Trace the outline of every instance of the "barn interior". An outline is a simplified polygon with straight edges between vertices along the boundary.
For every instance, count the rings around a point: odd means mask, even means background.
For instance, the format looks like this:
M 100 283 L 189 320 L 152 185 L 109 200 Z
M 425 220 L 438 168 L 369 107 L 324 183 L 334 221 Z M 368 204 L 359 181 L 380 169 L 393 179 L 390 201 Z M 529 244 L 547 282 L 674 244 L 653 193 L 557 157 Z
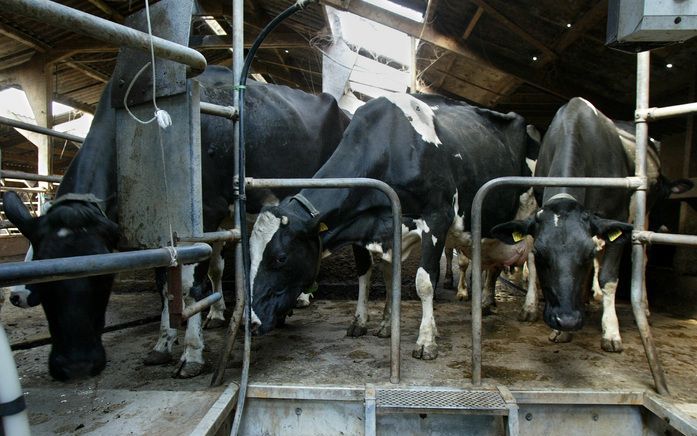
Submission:
M 636 94 L 636 54 L 606 46 L 608 1 L 402 0 L 323 0 L 284 22 L 261 46 L 251 69 L 254 80 L 284 85 L 312 93 L 332 92 L 350 112 L 363 102 L 391 91 L 435 93 L 502 112 L 516 111 L 543 133 L 558 108 L 574 96 L 584 97 L 612 119 L 633 120 Z M 39 308 L 24 313 L 7 304 L 0 315 L 8 331 L 30 406 L 30 418 L 36 433 L 120 433 L 125 428 L 136 433 L 192 432 L 211 406 L 231 392 L 221 389 L 206 391 L 211 367 L 202 378 L 183 381 L 168 378 L 173 366 L 153 369 L 141 365 L 141 357 L 157 335 L 156 321 L 160 304 L 154 288 L 148 272 L 121 275 L 106 324 L 122 328 L 107 334 L 112 350 L 107 374 L 68 387 L 50 379 L 45 370 L 48 332 Z M 0 11 L 0 116 L 45 127 L 84 137 L 102 91 L 114 72 L 119 47 L 66 30 L 58 24 Z M 523 296 L 499 282 L 499 313 L 484 322 L 484 376 L 491 385 L 506 384 L 519 396 L 555 388 L 567 391 L 620 391 L 627 404 L 637 405 L 653 384 L 625 295 L 619 311 L 627 349 L 616 356 L 599 350 L 597 312 L 590 328 L 565 347 L 547 342 L 544 323 L 520 324 L 514 318 Z M 289 328 L 255 342 L 256 361 L 252 379 L 256 383 L 322 385 L 359 380 L 378 384 L 387 380 L 388 345 L 371 336 L 359 342 L 342 336 L 351 314 L 349 300 L 356 296 L 356 283 L 348 252 L 324 263 L 314 305 L 289 320 Z M 687 416 L 697 417 L 691 354 L 697 311 L 697 260 L 693 248 L 651 246 L 647 278 L 656 339 L 673 392 Z M 412 383 L 459 384 L 469 377 L 469 304 L 456 301 L 452 292 L 439 288 L 438 309 L 448 350 L 438 363 L 415 362 L 409 355 L 419 311 L 413 281 L 416 266 L 413 259 L 404 267 L 403 294 L 406 301 L 403 343 L 406 378 Z M 81 145 L 76 141 L 47 137 L 0 123 L 0 190 L 22 191 L 28 204 L 37 211 L 41 198 L 51 198 L 58 184 L 23 180 L 12 171 L 62 176 Z M 666 106 L 695 101 L 697 38 L 652 49 L 650 106 Z M 229 2 L 198 0 L 192 21 L 189 45 L 202 53 L 209 64 L 231 65 L 232 12 Z M 663 174 L 672 179 L 685 178 L 697 182 L 694 116 L 651 122 L 650 135 L 659 141 Z M 696 190 L 675 196 L 652 219 L 678 234 L 697 234 Z M 264 26 L 293 2 L 286 0 L 245 0 L 244 31 L 246 49 Z M 60 0 L 62 4 L 119 23 L 144 8 L 142 2 L 115 0 Z M 26 242 L 1 215 L 0 261 L 22 260 L 28 246 Z M 378 320 L 384 287 L 379 278 L 372 288 L 371 317 Z M 223 332 L 207 332 L 207 361 L 212 361 L 223 340 Z M 157 404 L 151 422 L 137 413 L 133 398 Z M 282 344 L 291 341 L 309 342 L 308 337 L 327 344 L 283 352 Z M 599 431 L 592 412 L 579 433 Z M 196 410 L 186 410 L 186 402 L 175 397 L 200 396 Z M 402 45 L 387 50 L 372 43 L 383 38 Z M 56 419 L 56 411 L 66 397 L 76 402 Z M 511 331 L 527 339 L 516 345 L 506 343 Z M 239 358 L 225 377 L 239 379 Z M 234 289 L 232 271 L 226 273 L 225 290 Z M 325 326 L 326 336 L 314 336 L 317 325 Z M 589 408 L 604 401 L 588 397 Z M 167 415 L 180 417 L 164 427 Z M 268 392 L 259 387 L 256 394 L 260 399 Z M 568 369 L 561 361 L 575 362 Z

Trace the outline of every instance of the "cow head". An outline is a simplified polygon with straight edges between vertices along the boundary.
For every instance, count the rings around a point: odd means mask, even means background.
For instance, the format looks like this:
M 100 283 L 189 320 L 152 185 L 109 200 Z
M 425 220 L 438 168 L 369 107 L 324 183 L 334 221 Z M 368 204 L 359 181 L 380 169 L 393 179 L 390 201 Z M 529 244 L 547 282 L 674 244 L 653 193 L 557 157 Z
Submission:
M 48 321 L 52 342 L 49 358 L 49 371 L 52 377 L 60 381 L 99 374 L 105 366 L 106 356 L 101 340 L 106 308 L 114 275 L 105 275 L 33 284 L 26 286 L 41 304 Z M 116 245 L 119 227 L 104 215 L 96 204 L 84 201 L 70 200 L 58 202 L 44 216 L 33 218 L 17 195 L 12 192 L 6 192 L 3 199 L 5 214 L 31 242 L 34 252 L 33 260 L 110 253 Z
M 564 331 L 579 330 L 583 324 L 583 306 L 584 284 L 592 269 L 597 247 L 594 237 L 604 240 L 607 244 L 622 244 L 631 238 L 632 226 L 623 222 L 599 218 L 571 197 L 562 195 L 553 197 L 536 214 L 525 220 L 512 221 L 495 226 L 492 230 L 492 235 L 505 243 L 512 244 L 520 240 L 525 235 L 532 235 L 534 239 L 533 249 L 538 276 L 545 300 L 544 319 L 547 324 L 554 329 Z
M 319 237 L 318 222 L 304 209 L 284 201 L 281 205 L 263 210 L 257 219 L 250 238 L 250 279 L 253 289 L 253 310 L 258 326 L 256 333 L 263 334 L 271 330 L 285 319 L 301 292 L 312 285 L 319 269 L 321 246 Z

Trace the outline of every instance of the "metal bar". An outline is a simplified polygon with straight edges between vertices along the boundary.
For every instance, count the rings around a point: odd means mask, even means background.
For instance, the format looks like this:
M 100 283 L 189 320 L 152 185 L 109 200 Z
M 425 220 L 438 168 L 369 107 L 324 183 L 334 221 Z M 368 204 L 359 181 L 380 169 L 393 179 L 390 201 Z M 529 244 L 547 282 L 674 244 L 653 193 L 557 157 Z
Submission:
M 9 178 L 26 180 L 59 183 L 62 181 L 62 176 L 50 175 L 43 175 L 25 172 L 20 171 L 6 170 L 0 170 L 0 178 Z
M 502 385 L 498 385 L 497 388 L 501 396 L 505 402 L 508 408 L 508 415 L 505 421 L 506 423 L 506 436 L 519 436 L 519 408 L 514 397 L 508 388 Z
M 648 231 L 635 231 L 632 236 L 634 241 L 649 244 L 664 244 L 688 246 L 697 246 L 697 235 L 668 234 L 666 233 L 659 233 Z
M 635 189 L 643 184 L 642 180 L 636 177 L 618 178 L 557 177 L 502 177 L 487 181 L 477 192 L 472 203 L 471 218 L 472 254 L 471 262 L 472 266 L 472 295 L 471 299 L 472 323 L 472 383 L 477 386 L 481 385 L 481 252 L 481 211 L 484 199 L 490 191 L 501 186 L 520 186 L 529 187 L 534 186 L 557 187 L 605 187 L 631 189 Z
M 400 375 L 400 333 L 401 275 L 401 237 L 402 229 L 401 204 L 397 193 L 387 184 L 379 180 L 364 178 L 337 178 L 315 179 L 262 179 L 246 178 L 247 188 L 253 189 L 270 188 L 302 188 L 317 189 L 340 188 L 351 188 L 360 187 L 377 189 L 383 192 L 388 198 L 391 204 L 393 223 L 392 276 L 391 327 L 391 356 L 390 379 L 392 383 L 399 383 Z
M 200 102 L 200 110 L 202 114 L 207 114 L 226 118 L 231 120 L 235 120 L 238 116 L 238 112 L 235 106 L 225 106 L 204 102 Z
M 671 403 L 657 395 L 647 392 L 644 398 L 644 407 L 673 428 L 682 434 L 687 435 L 694 434 L 697 427 L 697 420 L 689 414 L 681 410 Z
M 181 242 L 198 242 L 209 243 L 221 241 L 239 241 L 240 237 L 240 233 L 238 229 L 234 229 L 230 230 L 226 230 L 213 232 L 207 232 L 203 233 L 200 237 L 191 236 L 181 237 L 175 237 L 176 241 Z
M 245 293 L 244 270 L 242 244 L 238 244 L 235 248 L 235 264 L 236 300 L 224 345 L 219 356 L 217 364 L 211 379 L 210 386 L 218 386 L 222 383 L 224 373 L 228 360 L 233 348 L 244 310 Z M 244 62 L 244 7 L 243 0 L 232 0 L 233 29 L 232 42 L 232 81 L 235 85 L 239 84 L 240 77 Z M 240 233 L 241 219 L 237 211 L 241 209 L 238 197 L 239 189 L 239 174 L 240 168 L 239 155 L 240 141 L 237 121 L 233 119 L 233 191 L 236 195 L 235 205 L 236 211 L 233 215 L 233 229 Z M 233 92 L 233 106 L 239 109 L 239 92 Z
M 103 254 L 43 260 L 36 260 L 28 262 L 16 262 L 0 264 L 0 286 L 10 286 L 20 284 L 27 284 L 84 277 L 96 275 L 111 274 L 124 271 L 169 266 L 172 261 L 172 250 L 165 248 L 160 248 L 128 252 Z M 190 246 L 177 247 L 173 249 L 176 254 L 176 261 L 183 264 L 191 264 L 207 259 L 212 253 L 211 247 L 205 244 L 195 244 Z
M 183 300 L 182 283 L 182 268 L 180 263 L 167 269 L 167 300 L 169 319 L 169 324 L 170 328 L 178 328 L 182 323 Z
M 644 404 L 644 390 L 619 390 L 603 391 L 584 389 L 527 389 L 523 390 L 510 390 L 518 405 L 529 404 L 579 405 L 613 405 L 640 406 Z
M 365 388 L 365 393 L 364 406 L 365 410 L 364 423 L 364 436 L 376 436 L 376 391 L 375 386 L 371 384 L 367 384 Z
M 1 116 L 0 117 L 0 124 L 8 125 L 9 126 L 42 134 L 49 136 L 68 140 L 79 143 L 83 143 L 85 138 L 62 132 L 36 125 L 24 122 Z
M 635 114 L 635 119 L 638 121 L 652 121 L 697 113 L 697 102 L 691 103 L 664 107 L 642 108 L 641 109 L 637 107 Z
M 664 372 L 661 366 L 652 336 L 646 313 L 645 282 L 645 247 L 639 240 L 632 241 L 631 305 L 649 365 L 658 392 L 663 395 L 669 395 Z M 647 51 L 637 54 L 637 71 L 636 104 L 637 112 L 647 108 L 649 103 L 650 55 Z M 648 126 L 645 120 L 636 119 L 636 145 L 635 176 L 646 181 L 647 167 Z M 647 188 L 645 183 L 634 194 L 635 205 L 634 226 L 635 230 L 640 231 L 646 230 L 645 224 Z
M 150 51 L 150 36 L 146 33 L 110 21 L 55 2 L 42 0 L 0 0 L 0 7 L 5 12 L 26 16 L 40 22 L 46 22 L 61 28 L 112 44 L 146 51 Z M 185 64 L 191 67 L 192 75 L 197 75 L 203 72 L 207 65 L 205 57 L 197 51 L 153 35 L 152 41 L 153 49 L 156 56 L 162 58 Z
M 191 305 L 184 308 L 181 314 L 182 320 L 185 320 L 198 313 L 208 308 L 218 301 L 223 298 L 222 292 L 215 292 L 201 300 Z

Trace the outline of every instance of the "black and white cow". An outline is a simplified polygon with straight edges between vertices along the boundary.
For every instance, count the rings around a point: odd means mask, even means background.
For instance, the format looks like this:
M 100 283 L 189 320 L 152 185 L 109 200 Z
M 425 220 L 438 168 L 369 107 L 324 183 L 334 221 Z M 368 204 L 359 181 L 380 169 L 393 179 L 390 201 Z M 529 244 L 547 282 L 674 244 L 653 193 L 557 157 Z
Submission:
M 492 235 L 507 243 L 512 243 L 522 235 L 532 235 L 534 239 L 534 257 L 537 275 L 545 300 L 543 317 L 546 323 L 555 330 L 550 339 L 557 342 L 568 341 L 571 337 L 568 332 L 581 329 L 584 319 L 584 296 L 591 287 L 595 288 L 603 303 L 601 348 L 606 351 L 617 352 L 623 350 L 614 303 L 618 280 L 618 271 L 624 243 L 630 239 L 633 227 L 625 222 L 630 218 L 631 192 L 621 189 L 599 188 L 546 188 L 538 193 L 541 207 L 533 217 L 497 225 L 492 231 Z M 625 177 L 633 175 L 635 145 L 630 141 L 623 141 L 615 124 L 583 98 L 574 98 L 558 110 L 543 140 L 535 175 L 555 177 Z M 660 175 L 658 157 L 654 150 L 650 155 L 649 178 L 649 205 L 660 197 L 665 197 L 679 185 L 673 185 Z M 537 311 L 537 296 L 528 296 L 532 303 L 522 310 Z
M 35 260 L 88 254 L 107 253 L 116 249 L 118 237 L 116 191 L 115 111 L 111 106 L 111 88 L 108 84 L 102 97 L 90 130 L 80 151 L 71 164 L 59 188 L 53 207 L 41 218 L 32 218 L 14 193 L 5 193 L 5 212 L 33 245 Z M 247 174 L 256 177 L 309 177 L 331 156 L 349 120 L 330 95 L 314 96 L 282 86 L 250 84 L 246 92 L 247 124 Z M 49 370 L 54 379 L 65 380 L 101 372 L 105 365 L 105 353 L 101 340 L 105 312 L 113 280 L 111 275 L 46 283 L 28 286 L 42 304 L 48 320 L 52 343 L 49 359 Z M 232 122 L 221 118 L 202 114 L 201 127 L 204 231 L 214 231 L 230 213 L 233 173 Z M 231 72 L 227 68 L 211 66 L 198 79 L 201 83 L 201 100 L 231 106 L 233 92 Z M 203 344 L 200 315 L 195 315 L 187 323 L 186 348 L 181 359 L 180 376 L 193 376 L 201 371 L 203 364 Z M 165 306 L 159 339 L 145 363 L 161 363 L 169 361 L 177 330 L 170 328 Z M 250 191 L 248 196 L 249 212 L 259 211 L 260 206 L 290 192 Z M 184 292 L 200 286 L 205 277 L 206 265 L 185 268 Z M 215 292 L 220 290 L 221 259 L 214 255 L 212 276 Z M 211 310 L 211 316 L 222 319 L 222 305 Z M 185 295 L 185 304 L 193 302 L 191 295 Z
M 478 188 L 493 177 L 525 175 L 527 157 L 535 158 L 538 145 L 529 139 L 523 119 L 514 113 L 501 114 L 437 96 L 394 94 L 370 101 L 356 112 L 336 152 L 314 177 L 366 177 L 379 179 L 389 184 L 399 195 L 403 212 L 403 259 L 420 242 L 422 255 L 416 277 L 416 290 L 422 301 L 422 321 L 413 357 L 430 360 L 437 357 L 436 328 L 433 310 L 433 293 L 439 272 L 439 261 L 447 238 L 453 238 L 462 247 L 471 243 L 468 219 L 473 198 Z M 254 289 L 253 309 L 260 323 L 256 328 L 259 333 L 267 333 L 290 308 L 297 295 L 315 279 L 320 262 L 320 256 L 345 244 L 359 244 L 384 260 L 383 272 L 389 272 L 391 229 L 390 204 L 382 193 L 367 189 L 305 190 L 299 195 L 284 199 L 279 206 L 268 208 L 260 214 L 251 236 L 251 278 Z M 484 204 L 483 221 L 484 235 L 496 224 L 515 216 L 520 191 L 498 190 Z M 359 285 L 363 301 L 367 298 L 368 277 L 361 275 Z M 518 253 L 496 240 L 491 248 Z M 389 301 L 384 314 L 383 327 L 390 325 Z M 389 335 L 389 328 L 381 328 L 378 334 Z M 391 281 L 388 273 L 386 284 L 389 288 Z

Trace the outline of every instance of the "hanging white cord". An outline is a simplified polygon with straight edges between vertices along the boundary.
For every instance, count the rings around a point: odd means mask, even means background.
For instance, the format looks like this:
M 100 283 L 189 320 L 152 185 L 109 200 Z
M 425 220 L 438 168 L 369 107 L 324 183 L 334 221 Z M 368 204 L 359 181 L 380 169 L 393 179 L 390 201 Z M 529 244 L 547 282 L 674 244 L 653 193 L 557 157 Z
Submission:
M 134 77 L 128 87 L 124 97 L 124 106 L 131 117 L 138 122 L 142 124 L 148 124 L 156 120 L 161 128 L 165 129 L 171 125 L 172 121 L 170 116 L 166 111 L 159 108 L 156 102 L 156 77 L 155 60 L 153 38 L 151 27 L 151 21 L 149 11 L 149 4 L 148 0 L 145 0 L 146 19 L 147 23 L 150 46 L 151 61 L 142 67 Z M 147 121 L 139 120 L 129 109 L 127 101 L 132 86 L 140 75 L 150 64 L 152 67 L 152 99 L 155 110 L 154 117 Z

